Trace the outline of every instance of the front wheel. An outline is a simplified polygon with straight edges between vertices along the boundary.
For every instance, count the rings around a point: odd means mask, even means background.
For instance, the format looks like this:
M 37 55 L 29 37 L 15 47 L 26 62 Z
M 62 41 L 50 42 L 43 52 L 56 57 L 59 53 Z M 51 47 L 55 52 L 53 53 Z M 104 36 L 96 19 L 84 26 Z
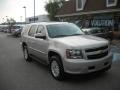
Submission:
M 57 56 L 52 56 L 50 59 L 50 71 L 53 77 L 57 80 L 63 80 L 65 76 L 64 77 L 64 72 L 62 63 L 59 57 Z
M 30 56 L 28 52 L 27 46 L 23 46 L 23 50 L 24 58 L 26 61 L 30 62 L 31 60 Z

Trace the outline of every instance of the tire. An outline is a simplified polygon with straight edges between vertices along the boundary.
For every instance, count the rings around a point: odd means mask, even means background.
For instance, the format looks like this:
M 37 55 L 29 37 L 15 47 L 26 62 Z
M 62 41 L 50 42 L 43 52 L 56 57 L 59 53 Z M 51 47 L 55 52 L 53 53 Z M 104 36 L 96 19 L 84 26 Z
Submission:
M 57 56 L 51 56 L 50 59 L 50 66 L 49 67 L 51 75 L 57 80 L 61 81 L 65 79 L 65 75 L 62 63 L 59 57 L 60 56 L 55 55 Z
M 27 46 L 23 46 L 23 50 L 24 58 L 27 62 L 31 62 L 32 61 L 28 52 Z

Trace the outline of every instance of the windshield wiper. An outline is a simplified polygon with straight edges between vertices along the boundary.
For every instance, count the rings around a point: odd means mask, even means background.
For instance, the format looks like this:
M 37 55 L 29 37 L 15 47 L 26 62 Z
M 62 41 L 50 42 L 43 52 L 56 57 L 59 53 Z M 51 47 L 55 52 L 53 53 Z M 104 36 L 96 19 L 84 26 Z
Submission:
M 71 34 L 73 35 L 68 35 L 71 36 L 82 35 L 84 34 Z

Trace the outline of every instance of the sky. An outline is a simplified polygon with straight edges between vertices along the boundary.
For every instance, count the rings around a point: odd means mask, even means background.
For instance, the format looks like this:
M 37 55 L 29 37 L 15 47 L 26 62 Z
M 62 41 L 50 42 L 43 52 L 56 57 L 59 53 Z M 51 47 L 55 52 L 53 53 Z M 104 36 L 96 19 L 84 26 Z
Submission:
M 29 17 L 34 16 L 34 0 L 0 0 L 0 23 L 4 21 L 6 21 L 7 18 L 13 18 L 17 21 L 24 21 L 25 19 L 25 8 L 24 10 L 23 6 L 26 6 L 26 17 Z M 36 15 L 40 15 L 47 14 L 47 11 L 46 13 L 44 6 L 45 8 L 45 5 L 48 0 L 35 0 L 36 3 L 35 4 L 36 8 L 35 13 L 36 11 Z

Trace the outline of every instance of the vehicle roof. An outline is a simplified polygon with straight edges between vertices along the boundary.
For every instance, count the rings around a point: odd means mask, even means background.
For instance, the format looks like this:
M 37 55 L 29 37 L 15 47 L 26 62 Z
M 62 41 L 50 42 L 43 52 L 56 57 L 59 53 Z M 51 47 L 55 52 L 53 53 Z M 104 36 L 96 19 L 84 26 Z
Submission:
M 48 25 L 61 24 L 67 24 L 69 22 L 41 22 L 37 23 L 32 23 L 27 25 Z

